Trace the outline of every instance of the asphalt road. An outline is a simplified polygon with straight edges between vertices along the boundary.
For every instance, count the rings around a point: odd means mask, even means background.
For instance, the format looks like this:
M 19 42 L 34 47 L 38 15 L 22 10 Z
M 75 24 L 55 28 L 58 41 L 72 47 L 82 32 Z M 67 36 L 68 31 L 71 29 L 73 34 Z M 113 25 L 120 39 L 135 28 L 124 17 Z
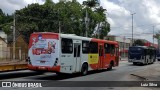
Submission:
M 54 73 L 48 72 L 49 73 L 40 74 L 32 71 L 26 70 L 19 71 L 7 72 L 0 73 L 0 80 L 3 81 L 42 81 L 42 80 L 46 82 L 46 83 L 49 81 L 143 81 L 143 78 L 140 78 L 130 75 L 134 73 L 132 72 L 138 71 L 142 71 L 148 68 L 153 68 L 159 64 L 159 62 L 155 62 L 154 64 L 147 65 L 141 66 L 143 65 L 136 65 L 136 66 L 131 63 L 129 63 L 126 61 L 121 61 L 119 66 L 114 68 L 110 71 L 105 70 L 97 71 L 90 71 L 88 75 L 84 76 L 82 76 L 78 74 L 71 75 L 59 76 Z M 14 89 L 19 90 L 23 89 L 24 90 L 28 90 L 32 89 L 37 90 L 48 90 L 52 89 L 59 90 L 128 90 L 128 89 L 132 90 L 132 88 L 124 87 L 94 87 L 94 84 L 93 87 L 52 87 L 34 88 L 0 88 L 0 90 L 9 90 Z M 157 88 L 144 88 L 144 90 L 157 90 Z M 134 86 L 133 90 L 135 89 L 139 90 L 143 90 L 143 87 L 139 87 L 135 88 Z

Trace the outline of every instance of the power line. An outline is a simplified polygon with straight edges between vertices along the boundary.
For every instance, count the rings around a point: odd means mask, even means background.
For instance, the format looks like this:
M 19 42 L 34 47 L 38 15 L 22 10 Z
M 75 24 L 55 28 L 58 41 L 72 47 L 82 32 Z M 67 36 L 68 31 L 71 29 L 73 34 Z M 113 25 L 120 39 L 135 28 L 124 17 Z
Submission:
M 156 23 L 158 24 L 146 24 L 135 26 L 133 26 L 135 28 L 146 26 L 147 27 L 155 25 L 160 25 L 160 23 Z M 118 27 L 109 27 L 112 28 L 131 28 L 132 26 L 124 27 L 125 26 L 120 26 Z

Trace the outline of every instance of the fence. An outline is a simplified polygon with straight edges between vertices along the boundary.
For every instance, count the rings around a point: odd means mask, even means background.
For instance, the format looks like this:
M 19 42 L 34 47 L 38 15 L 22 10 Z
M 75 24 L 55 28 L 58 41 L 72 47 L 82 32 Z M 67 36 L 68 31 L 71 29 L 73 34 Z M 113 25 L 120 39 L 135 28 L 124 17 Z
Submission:
M 13 60 L 13 47 L 0 47 L 0 60 Z M 18 60 L 25 60 L 27 57 L 27 53 L 28 55 L 27 50 L 28 49 L 24 49 L 20 47 L 16 47 L 15 50 L 15 59 Z

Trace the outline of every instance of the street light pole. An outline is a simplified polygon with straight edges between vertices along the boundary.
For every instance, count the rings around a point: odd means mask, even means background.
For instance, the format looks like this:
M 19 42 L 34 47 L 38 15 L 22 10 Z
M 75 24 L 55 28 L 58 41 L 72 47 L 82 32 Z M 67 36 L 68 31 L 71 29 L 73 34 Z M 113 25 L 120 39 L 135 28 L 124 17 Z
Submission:
M 14 16 L 13 27 L 13 60 L 15 60 L 15 43 L 16 45 L 15 38 L 15 22 L 16 16 L 14 12 Z
M 153 46 L 154 44 L 154 25 L 153 27 Z
M 132 16 L 132 47 L 133 45 L 133 15 L 137 13 L 133 13 L 131 14 Z
M 87 38 L 88 35 L 88 15 L 87 6 L 86 8 L 86 16 L 85 21 L 86 25 L 86 29 L 85 32 Z

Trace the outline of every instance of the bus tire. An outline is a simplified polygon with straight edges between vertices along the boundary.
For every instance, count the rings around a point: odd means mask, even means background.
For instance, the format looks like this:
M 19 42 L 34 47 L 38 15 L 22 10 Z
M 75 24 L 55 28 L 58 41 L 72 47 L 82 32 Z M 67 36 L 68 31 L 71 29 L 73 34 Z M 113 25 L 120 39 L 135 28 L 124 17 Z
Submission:
M 113 65 L 114 65 L 113 61 L 111 61 L 108 68 L 106 69 L 108 70 L 112 70 Z
M 84 76 L 87 75 L 88 71 L 88 64 L 86 63 L 85 62 L 82 66 L 81 70 L 81 74 Z
M 34 72 L 38 74 L 44 74 L 45 72 L 46 71 L 35 70 L 31 70 Z
M 65 73 L 57 72 L 55 73 L 59 76 L 63 76 L 64 74 Z
M 137 65 L 137 62 L 133 62 L 133 65 Z

